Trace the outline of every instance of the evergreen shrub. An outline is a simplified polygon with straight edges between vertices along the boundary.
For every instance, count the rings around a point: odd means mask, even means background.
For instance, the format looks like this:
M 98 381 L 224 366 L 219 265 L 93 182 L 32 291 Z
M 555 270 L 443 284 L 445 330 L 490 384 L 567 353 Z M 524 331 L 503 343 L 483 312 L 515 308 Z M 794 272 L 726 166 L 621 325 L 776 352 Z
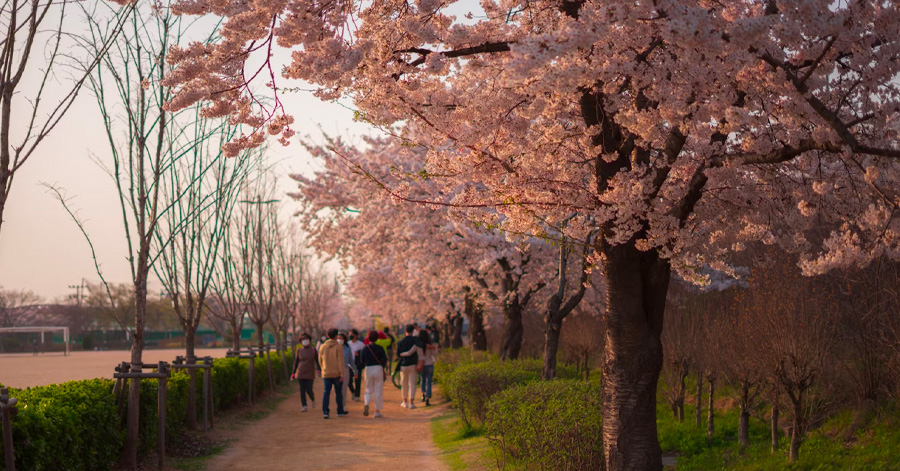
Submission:
M 522 465 L 523 469 L 564 470 L 601 469 L 603 456 L 602 443 L 602 423 L 599 386 L 584 381 L 564 380 L 538 381 L 510 388 L 493 395 L 486 408 L 485 431 L 492 443 L 503 455 Z
M 517 361 L 490 361 L 464 365 L 455 369 L 453 373 L 442 383 L 443 390 L 447 392 L 465 425 L 469 427 L 481 426 L 484 422 L 487 404 L 492 395 L 512 386 L 519 385 L 538 379 L 540 375 L 532 371 L 525 371 Z

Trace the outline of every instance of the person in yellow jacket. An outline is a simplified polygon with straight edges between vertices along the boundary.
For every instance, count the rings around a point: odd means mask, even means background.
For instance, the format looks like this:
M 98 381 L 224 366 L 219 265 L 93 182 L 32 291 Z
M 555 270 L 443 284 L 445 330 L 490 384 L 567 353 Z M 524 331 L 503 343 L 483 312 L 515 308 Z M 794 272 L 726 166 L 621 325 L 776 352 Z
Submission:
M 335 392 L 338 413 L 338 416 L 346 416 L 348 413 L 343 406 L 342 382 L 345 364 L 344 353 L 343 347 L 335 340 L 338 334 L 338 330 L 334 328 L 327 331 L 327 340 L 323 343 L 319 349 L 318 356 L 321 368 L 324 387 L 324 391 L 322 405 L 324 419 L 329 419 L 329 402 L 331 389 L 334 388 Z

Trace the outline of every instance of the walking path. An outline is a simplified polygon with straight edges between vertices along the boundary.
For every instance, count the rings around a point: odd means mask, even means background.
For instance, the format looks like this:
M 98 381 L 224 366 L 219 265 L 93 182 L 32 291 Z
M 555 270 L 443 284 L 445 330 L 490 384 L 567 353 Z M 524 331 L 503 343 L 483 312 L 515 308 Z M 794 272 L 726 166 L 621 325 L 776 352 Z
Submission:
M 267 417 L 245 428 L 238 440 L 228 445 L 225 451 L 209 460 L 206 469 L 212 471 L 264 470 L 268 471 L 307 470 L 357 470 L 390 469 L 397 466 L 418 471 L 442 471 L 446 469 L 436 456 L 438 452 L 433 443 L 430 427 L 430 419 L 439 414 L 441 407 L 433 406 L 426 408 L 417 401 L 417 409 L 411 410 L 401 408 L 401 392 L 388 381 L 385 385 L 385 408 L 383 418 L 375 419 L 371 416 L 362 416 L 364 402 L 347 402 L 348 416 L 338 417 L 333 391 L 330 402 L 331 418 L 324 421 L 321 410 L 322 378 L 316 378 L 315 388 L 316 404 L 308 412 L 302 413 L 297 384 L 293 384 L 294 390 L 291 397 L 283 402 Z

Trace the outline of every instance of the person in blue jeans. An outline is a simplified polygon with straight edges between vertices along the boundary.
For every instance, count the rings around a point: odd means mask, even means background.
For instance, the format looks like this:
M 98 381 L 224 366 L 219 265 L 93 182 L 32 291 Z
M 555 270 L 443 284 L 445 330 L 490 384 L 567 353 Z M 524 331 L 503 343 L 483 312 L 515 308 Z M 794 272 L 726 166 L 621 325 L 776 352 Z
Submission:
M 331 388 L 334 388 L 335 392 L 338 413 L 338 417 L 348 415 L 344 407 L 342 388 L 343 378 L 345 366 L 344 351 L 343 346 L 335 340 L 338 334 L 338 330 L 334 328 L 327 331 L 327 339 L 322 345 L 319 350 L 319 359 L 323 380 L 324 390 L 322 406 L 324 420 L 329 418 L 329 405 Z
M 432 388 L 434 373 L 434 367 L 438 346 L 432 340 L 428 330 L 422 329 L 419 334 L 420 343 L 423 345 L 424 355 L 424 369 L 420 374 L 421 380 L 422 400 L 426 406 L 430 406 L 430 399 L 432 396 Z

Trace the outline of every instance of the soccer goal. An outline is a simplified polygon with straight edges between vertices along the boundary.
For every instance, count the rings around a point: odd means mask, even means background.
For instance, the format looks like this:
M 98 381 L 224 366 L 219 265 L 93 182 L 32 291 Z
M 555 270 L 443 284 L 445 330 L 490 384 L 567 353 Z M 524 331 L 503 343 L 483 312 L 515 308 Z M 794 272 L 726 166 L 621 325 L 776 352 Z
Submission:
M 64 355 L 68 357 L 69 349 L 69 327 L 61 326 L 29 326 L 25 327 L 0 327 L 0 334 L 5 333 L 40 333 L 40 338 L 41 344 L 45 344 L 45 338 L 44 336 L 46 332 L 50 332 L 50 333 L 62 331 L 64 342 Z

